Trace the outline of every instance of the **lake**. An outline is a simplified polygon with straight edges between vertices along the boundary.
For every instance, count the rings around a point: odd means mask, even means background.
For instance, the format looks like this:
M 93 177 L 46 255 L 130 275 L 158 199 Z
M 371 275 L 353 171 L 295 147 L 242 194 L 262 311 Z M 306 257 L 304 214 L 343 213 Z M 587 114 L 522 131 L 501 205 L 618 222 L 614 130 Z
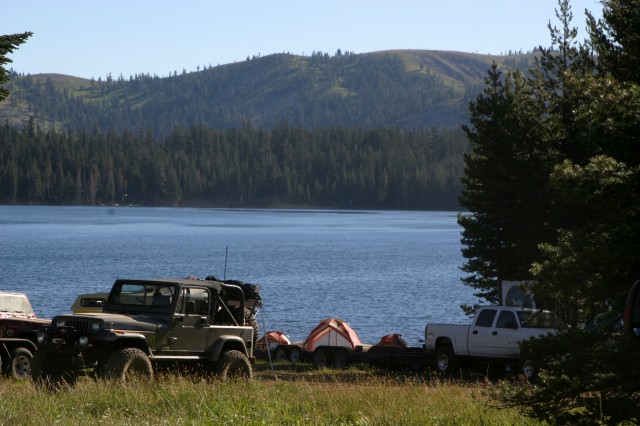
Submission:
M 264 306 L 258 318 L 261 329 L 285 331 L 294 341 L 301 340 L 323 319 L 332 317 L 344 319 L 354 328 L 363 342 L 375 344 L 384 334 L 401 333 L 410 345 L 418 345 L 428 322 L 468 322 L 459 305 L 476 302 L 472 289 L 462 285 L 460 231 L 454 212 L 212 209 L 182 208 L 0 206 L 0 290 L 24 292 L 28 295 L 37 314 L 49 318 L 68 311 L 79 293 L 108 291 L 116 278 L 201 277 L 211 275 L 260 284 Z

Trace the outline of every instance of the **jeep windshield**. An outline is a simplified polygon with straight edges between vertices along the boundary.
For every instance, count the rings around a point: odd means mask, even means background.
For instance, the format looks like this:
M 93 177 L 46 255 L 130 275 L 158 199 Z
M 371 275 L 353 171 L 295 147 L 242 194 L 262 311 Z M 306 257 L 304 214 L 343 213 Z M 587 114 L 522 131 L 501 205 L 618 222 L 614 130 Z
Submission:
M 529 328 L 537 328 L 560 329 L 566 328 L 565 324 L 554 312 L 543 310 L 534 310 L 532 311 L 518 311 L 517 313 L 522 327 Z
M 110 297 L 110 302 L 112 305 L 127 306 L 164 307 L 171 305 L 176 291 L 176 286 L 171 284 L 159 283 L 133 283 L 121 282 L 113 290 Z
M 16 313 L 28 315 L 34 315 L 32 308 L 26 296 L 17 294 L 0 294 L 0 312 Z

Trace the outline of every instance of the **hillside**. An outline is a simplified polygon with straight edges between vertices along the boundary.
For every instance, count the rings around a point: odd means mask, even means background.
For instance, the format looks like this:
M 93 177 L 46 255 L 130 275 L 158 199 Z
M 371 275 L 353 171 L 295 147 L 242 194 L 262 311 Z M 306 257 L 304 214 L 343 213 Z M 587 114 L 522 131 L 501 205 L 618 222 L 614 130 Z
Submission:
M 490 56 L 456 52 L 417 50 L 398 50 L 364 54 L 338 53 L 334 56 L 319 52 L 307 57 L 288 54 L 279 54 L 250 58 L 242 62 L 205 68 L 191 73 L 183 72 L 164 77 L 146 75 L 90 80 L 57 74 L 15 75 L 7 86 L 12 95 L 0 105 L 0 121 L 19 126 L 32 119 L 44 129 L 152 130 L 155 135 L 166 135 L 176 127 L 187 127 L 198 124 L 223 130 L 241 126 L 247 123 L 259 128 L 273 128 L 275 124 L 283 121 L 308 128 L 345 127 L 373 128 L 394 125 L 407 129 L 415 128 L 456 126 L 467 121 L 467 104 L 482 90 L 484 74 L 494 60 L 503 69 L 526 67 L 533 55 Z

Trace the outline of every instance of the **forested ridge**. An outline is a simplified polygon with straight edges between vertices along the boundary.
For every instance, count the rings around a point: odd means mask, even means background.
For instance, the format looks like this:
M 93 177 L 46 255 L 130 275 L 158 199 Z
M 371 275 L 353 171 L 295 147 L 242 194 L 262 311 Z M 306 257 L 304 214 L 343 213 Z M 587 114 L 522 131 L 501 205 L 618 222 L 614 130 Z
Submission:
M 533 55 L 484 56 L 457 52 L 397 51 L 357 54 L 337 52 L 333 55 L 317 52 L 307 57 L 280 53 L 221 66 L 204 66 L 196 72 L 174 72 L 165 77 L 145 75 L 89 80 L 59 75 L 11 75 L 8 98 L 0 104 L 0 203 L 178 205 L 253 207 L 280 206 L 410 209 L 459 209 L 460 178 L 463 172 L 463 154 L 469 144 L 459 125 L 468 119 L 467 102 L 482 89 L 483 75 L 494 60 L 511 70 L 530 63 Z
M 27 75 L 13 74 L 7 86 L 11 94 L 0 106 L 0 123 L 21 126 L 33 119 L 38 126 L 47 129 L 88 131 L 96 128 L 102 130 L 152 131 L 156 136 L 167 136 L 174 128 L 201 125 L 222 130 L 243 126 L 247 122 L 258 128 L 271 129 L 282 121 L 308 128 L 348 127 L 369 128 L 396 126 L 406 129 L 457 126 L 468 121 L 468 104 L 482 89 L 483 75 L 494 61 L 506 69 L 525 68 L 531 63 L 534 54 L 517 54 L 494 56 L 465 53 L 419 50 L 399 50 L 361 54 L 339 51 L 332 55 L 316 51 L 307 57 L 284 53 L 249 58 L 241 62 L 216 66 L 204 65 L 195 72 L 174 71 L 163 77 L 141 73 L 131 76 L 111 76 L 91 80 L 55 74 Z
M 5 125 L 0 128 L 0 203 L 65 204 L 108 204 L 258 207 L 301 206 L 352 208 L 433 209 L 456 209 L 467 141 L 459 129 L 404 130 L 394 127 L 375 129 L 351 129 L 343 127 L 309 130 L 282 122 L 271 130 L 258 129 L 248 123 L 240 128 L 218 130 L 199 125 L 188 128 L 176 127 L 167 137 L 157 138 L 149 131 L 103 131 L 61 132 L 41 129 L 32 122 L 20 128 Z

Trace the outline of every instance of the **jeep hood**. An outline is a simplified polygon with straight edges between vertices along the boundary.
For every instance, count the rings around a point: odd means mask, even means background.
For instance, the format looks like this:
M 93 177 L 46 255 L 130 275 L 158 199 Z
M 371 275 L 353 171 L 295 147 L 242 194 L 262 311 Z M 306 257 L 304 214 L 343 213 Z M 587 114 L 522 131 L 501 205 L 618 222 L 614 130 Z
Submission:
M 169 327 L 166 319 L 160 318 L 156 315 L 142 314 L 130 315 L 97 313 L 95 314 L 89 314 L 65 316 L 65 318 L 84 319 L 91 320 L 100 319 L 104 321 L 104 328 L 109 329 L 114 329 L 130 331 L 138 331 L 155 332 Z

